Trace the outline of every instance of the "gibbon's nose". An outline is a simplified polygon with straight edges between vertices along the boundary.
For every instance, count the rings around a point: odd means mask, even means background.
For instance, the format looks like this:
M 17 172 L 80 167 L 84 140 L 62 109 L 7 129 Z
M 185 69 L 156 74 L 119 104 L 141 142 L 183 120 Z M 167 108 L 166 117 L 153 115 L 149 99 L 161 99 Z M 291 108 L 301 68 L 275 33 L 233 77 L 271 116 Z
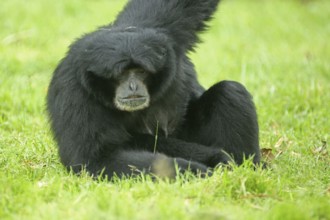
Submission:
M 129 84 L 129 88 L 132 92 L 136 92 L 138 88 L 138 86 L 134 81 L 130 81 Z

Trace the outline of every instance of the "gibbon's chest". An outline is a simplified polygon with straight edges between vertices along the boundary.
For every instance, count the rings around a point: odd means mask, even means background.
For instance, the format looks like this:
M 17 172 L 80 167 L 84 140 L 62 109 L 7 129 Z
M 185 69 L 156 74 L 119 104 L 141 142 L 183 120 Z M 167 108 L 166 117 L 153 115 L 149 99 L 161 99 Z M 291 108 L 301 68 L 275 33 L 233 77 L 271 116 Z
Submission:
M 187 91 L 182 94 L 174 90 L 171 90 L 170 93 L 165 94 L 163 99 L 159 100 L 156 102 L 151 103 L 149 107 L 143 110 L 129 113 L 128 114 L 125 121 L 125 126 L 126 130 L 130 133 L 139 133 L 153 135 L 157 135 L 165 137 L 175 137 L 179 127 L 183 124 L 184 118 L 186 114 L 187 107 L 189 98 L 186 94 L 190 94 Z
M 159 108 L 153 112 L 153 109 L 148 109 L 148 111 L 138 112 L 136 114 L 132 114 L 126 121 L 125 126 L 128 131 L 132 133 L 140 133 L 144 134 L 164 136 L 165 137 L 172 136 L 180 125 L 184 116 L 184 112 L 176 107 L 171 105 L 171 108 L 162 108 L 164 109 Z

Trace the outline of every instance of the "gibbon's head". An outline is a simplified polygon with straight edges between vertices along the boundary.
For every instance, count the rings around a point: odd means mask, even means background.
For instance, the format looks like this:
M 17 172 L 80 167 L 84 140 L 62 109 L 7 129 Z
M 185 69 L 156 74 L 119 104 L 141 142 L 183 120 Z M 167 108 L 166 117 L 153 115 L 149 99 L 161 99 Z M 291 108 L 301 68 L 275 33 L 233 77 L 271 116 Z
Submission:
M 154 29 L 144 29 L 132 27 L 127 28 L 101 29 L 85 36 L 72 45 L 69 52 L 68 57 L 71 57 L 73 68 L 76 68 L 77 75 L 85 89 L 108 107 L 114 108 L 121 111 L 126 111 L 130 112 L 145 109 L 154 101 L 160 98 L 173 82 L 176 74 L 176 58 L 173 47 L 173 44 L 165 34 Z

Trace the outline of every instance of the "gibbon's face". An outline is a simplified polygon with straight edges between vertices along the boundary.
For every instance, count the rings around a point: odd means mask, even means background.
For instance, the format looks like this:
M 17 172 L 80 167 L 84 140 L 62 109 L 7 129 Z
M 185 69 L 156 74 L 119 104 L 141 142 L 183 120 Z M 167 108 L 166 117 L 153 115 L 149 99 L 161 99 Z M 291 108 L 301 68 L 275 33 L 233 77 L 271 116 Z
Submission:
M 150 102 L 150 97 L 147 86 L 145 81 L 151 73 L 149 73 L 144 69 L 137 67 L 135 68 L 129 68 L 124 71 L 121 75 L 120 79 L 115 92 L 115 96 L 113 100 L 115 105 L 117 109 L 124 111 L 132 111 L 141 110 L 148 107 Z
M 122 111 L 126 111 L 130 112 L 144 109 L 148 107 L 152 101 L 157 100 L 170 86 L 175 76 L 175 56 L 171 44 L 166 35 L 152 30 L 129 27 L 126 29 L 115 30 L 111 29 L 101 29 L 93 34 L 82 39 L 83 40 L 70 48 L 73 56 L 79 51 L 75 58 L 81 65 L 83 69 L 82 85 L 106 106 Z

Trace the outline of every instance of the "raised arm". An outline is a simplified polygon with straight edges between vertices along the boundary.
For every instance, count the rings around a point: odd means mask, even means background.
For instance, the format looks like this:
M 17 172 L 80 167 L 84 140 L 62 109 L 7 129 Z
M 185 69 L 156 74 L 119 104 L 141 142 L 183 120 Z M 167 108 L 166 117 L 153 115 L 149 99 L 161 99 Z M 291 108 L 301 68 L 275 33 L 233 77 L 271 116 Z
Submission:
M 162 29 L 167 32 L 167 34 L 173 38 L 176 43 L 186 50 L 192 50 L 195 44 L 199 41 L 197 33 L 203 31 L 208 26 L 204 23 L 211 19 L 214 12 L 215 11 L 220 0 L 131 0 L 119 15 L 114 23 L 114 27 L 127 27 L 150 28 L 157 28 Z

